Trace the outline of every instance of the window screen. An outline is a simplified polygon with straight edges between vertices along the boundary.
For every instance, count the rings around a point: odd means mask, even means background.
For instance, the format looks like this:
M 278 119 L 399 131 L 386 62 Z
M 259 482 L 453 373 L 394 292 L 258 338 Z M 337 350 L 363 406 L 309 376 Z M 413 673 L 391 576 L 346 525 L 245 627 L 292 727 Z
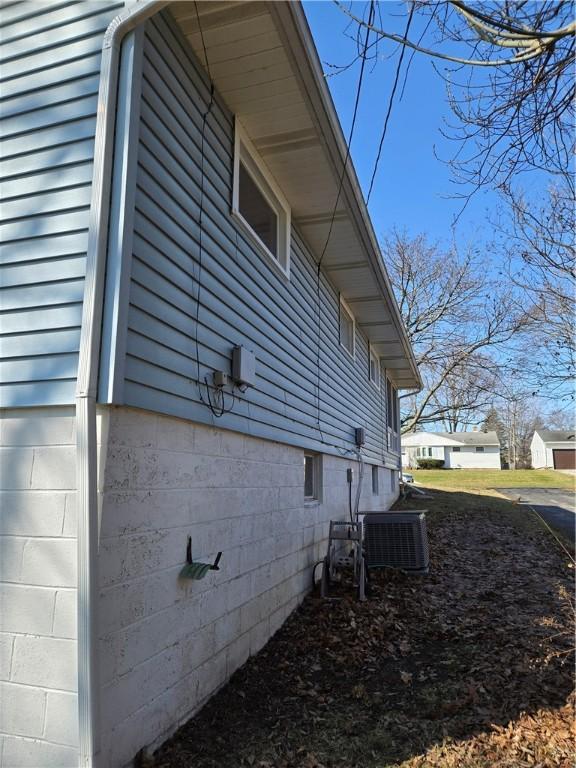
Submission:
M 388 379 L 386 383 L 387 395 L 387 424 L 394 432 L 398 431 L 397 395 L 397 391 Z
M 345 308 L 341 303 L 340 308 L 340 344 L 352 355 L 354 355 L 354 323 L 353 319 Z
M 305 500 L 309 501 L 321 499 L 322 481 L 322 454 L 304 453 L 304 492 Z
M 242 162 L 240 162 L 239 173 L 239 181 L 238 204 L 239 212 L 268 250 L 277 258 L 278 250 L 277 243 L 278 219 L 275 211 L 269 204 L 257 185 L 252 178 Z

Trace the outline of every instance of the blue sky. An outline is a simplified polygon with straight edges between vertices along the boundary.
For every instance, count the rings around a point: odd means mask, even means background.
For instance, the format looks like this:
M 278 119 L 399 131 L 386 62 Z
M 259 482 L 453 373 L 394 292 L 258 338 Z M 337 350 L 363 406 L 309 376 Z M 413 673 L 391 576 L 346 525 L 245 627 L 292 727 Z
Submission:
M 454 226 L 455 217 L 462 211 L 463 201 L 449 198 L 464 189 L 454 184 L 451 168 L 436 157 L 451 158 L 459 145 L 443 137 L 440 131 L 446 122 L 455 122 L 447 97 L 445 81 L 434 69 L 431 57 L 416 52 L 412 58 L 406 86 L 401 100 L 402 74 L 395 99 L 369 209 L 377 236 L 381 240 L 395 228 L 413 235 L 424 233 L 433 241 L 449 244 L 453 242 L 462 252 L 471 246 L 483 253 L 487 273 L 496 281 L 501 280 L 498 252 L 485 246 L 494 246 L 497 236 L 491 223 L 497 218 L 499 195 L 494 191 L 484 190 L 474 195 Z M 377 65 L 369 61 L 366 65 L 356 125 L 351 147 L 351 156 L 365 196 L 368 190 L 400 53 L 399 48 L 390 42 L 384 42 Z M 330 0 L 304 0 L 304 6 L 325 73 L 333 72 L 329 65 L 347 65 L 357 56 L 357 43 L 349 35 L 357 30 L 355 25 L 346 31 L 350 19 Z M 349 69 L 327 79 L 346 139 L 349 134 L 360 70 L 360 60 Z M 403 34 L 406 21 L 406 5 L 402 2 L 387 0 L 377 4 L 387 30 Z M 532 173 L 523 175 L 519 182 L 523 188 L 537 194 L 547 182 Z M 422 18 L 415 13 L 409 37 L 416 41 L 423 29 Z M 352 3 L 352 12 L 362 17 L 368 5 L 363 1 Z M 408 50 L 404 56 L 403 71 L 410 57 Z
M 398 87 L 376 180 L 369 207 L 377 235 L 381 238 L 394 227 L 413 233 L 426 232 L 434 239 L 451 240 L 454 217 L 462 209 L 462 201 L 447 198 L 459 190 L 451 180 L 451 169 L 434 156 L 434 148 L 441 157 L 450 158 L 456 146 L 442 137 L 440 130 L 444 120 L 451 118 L 444 82 L 434 70 L 429 57 L 416 53 L 413 58 L 403 98 L 399 100 L 403 75 Z M 358 115 L 350 152 L 365 195 L 368 190 L 398 60 L 399 50 L 391 59 L 383 58 L 394 50 L 394 44 L 388 43 L 381 50 L 382 59 L 373 68 L 371 62 L 366 66 Z M 356 43 L 346 35 L 347 17 L 329 0 L 308 0 L 304 5 L 325 72 L 331 71 L 327 64 L 348 64 L 356 54 Z M 496 194 L 483 192 L 475 195 L 460 218 L 455 231 L 456 240 L 464 246 L 471 242 L 481 241 L 488 231 L 486 223 L 487 208 L 496 204 Z M 327 78 L 346 138 L 349 132 L 360 68 L 360 61 L 347 71 Z M 404 23 L 404 4 L 397 2 L 379 3 L 381 13 L 389 15 L 386 21 L 398 29 L 398 21 Z M 352 5 L 355 12 L 361 15 L 365 6 L 365 2 L 357 2 Z M 412 38 L 418 36 L 418 20 L 415 15 Z M 409 57 L 407 51 L 403 65 L 404 69 Z M 403 14 L 396 20 L 393 14 Z

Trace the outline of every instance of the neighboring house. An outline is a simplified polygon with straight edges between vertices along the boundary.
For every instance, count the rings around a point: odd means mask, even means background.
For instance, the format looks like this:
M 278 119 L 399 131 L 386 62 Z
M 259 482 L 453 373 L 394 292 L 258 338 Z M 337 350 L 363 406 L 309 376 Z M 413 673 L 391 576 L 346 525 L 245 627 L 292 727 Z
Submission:
M 310 588 L 313 564 L 324 554 L 329 519 L 345 519 L 348 513 L 347 468 L 361 474 L 355 428 L 365 429 L 361 510 L 386 509 L 397 498 L 400 457 L 397 391 L 420 386 L 419 374 L 361 194 L 346 148 L 301 5 L 294 3 L 100 3 L 13 3 L 2 7 L 2 265 L 2 514 L 0 520 L 2 754 L 5 766 L 124 766 L 142 747 L 158 744 L 207 700 L 276 631 Z M 194 559 L 209 562 L 221 551 L 220 569 L 199 582 L 181 579 L 189 535 Z
M 532 462 L 532 468 L 576 469 L 576 431 L 555 431 L 539 429 L 534 432 L 530 447 Z
M 477 469 L 501 469 L 500 454 L 500 445 L 496 432 L 473 431 L 469 432 L 446 433 L 422 432 L 402 435 L 402 467 L 417 468 L 419 458 L 429 458 L 443 461 L 443 467 L 447 469 L 458 469 L 462 468 Z

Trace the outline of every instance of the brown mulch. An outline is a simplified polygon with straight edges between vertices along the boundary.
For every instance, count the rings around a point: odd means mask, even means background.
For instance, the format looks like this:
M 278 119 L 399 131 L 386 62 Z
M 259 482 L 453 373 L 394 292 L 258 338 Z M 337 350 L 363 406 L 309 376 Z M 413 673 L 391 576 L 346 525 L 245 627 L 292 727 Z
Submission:
M 427 514 L 432 559 L 429 576 L 420 577 L 382 571 L 374 577 L 372 597 L 365 603 L 355 602 L 352 593 L 334 603 L 310 596 L 258 655 L 252 658 L 210 702 L 155 753 L 151 763 L 158 768 L 449 768 L 572 768 L 575 762 L 573 691 L 573 565 L 555 542 L 517 507 L 493 498 L 461 493 L 435 493 Z

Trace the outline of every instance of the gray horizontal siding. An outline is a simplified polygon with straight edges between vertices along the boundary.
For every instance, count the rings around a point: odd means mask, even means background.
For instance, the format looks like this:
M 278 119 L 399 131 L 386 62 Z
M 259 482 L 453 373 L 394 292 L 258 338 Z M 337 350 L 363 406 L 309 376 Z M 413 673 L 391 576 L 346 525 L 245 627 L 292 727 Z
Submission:
M 0 171 L 2 204 L 0 214 L 0 404 L 5 407 L 71 403 L 74 399 L 84 282 L 101 45 L 105 29 L 124 3 L 101 2 L 51 3 L 24 2 L 3 7 L 0 13 L 1 62 L 0 103 Z
M 320 278 L 320 323 L 318 319 L 317 272 L 314 259 L 296 231 L 292 232 L 291 277 L 288 282 L 259 251 L 230 215 L 233 150 L 233 117 L 218 99 L 207 120 L 203 164 L 200 151 L 202 120 L 208 101 L 209 87 L 189 48 L 166 14 L 147 23 L 144 51 L 140 133 L 123 399 L 125 403 L 211 424 L 215 419 L 200 398 L 198 382 L 215 370 L 229 370 L 232 346 L 240 344 L 254 350 L 257 360 L 257 385 L 236 397 L 232 411 L 218 420 L 220 426 L 331 453 L 352 448 L 353 427 L 364 426 L 367 431 L 367 454 L 374 460 L 395 460 L 386 447 L 384 425 L 385 409 L 383 395 L 368 381 L 368 340 L 357 332 L 355 361 L 340 347 L 338 333 L 339 296 L 323 273 Z M 199 228 L 201 187 L 203 191 L 202 234 Z M 202 269 L 198 257 L 202 238 Z M 196 305 L 200 283 L 200 308 Z

